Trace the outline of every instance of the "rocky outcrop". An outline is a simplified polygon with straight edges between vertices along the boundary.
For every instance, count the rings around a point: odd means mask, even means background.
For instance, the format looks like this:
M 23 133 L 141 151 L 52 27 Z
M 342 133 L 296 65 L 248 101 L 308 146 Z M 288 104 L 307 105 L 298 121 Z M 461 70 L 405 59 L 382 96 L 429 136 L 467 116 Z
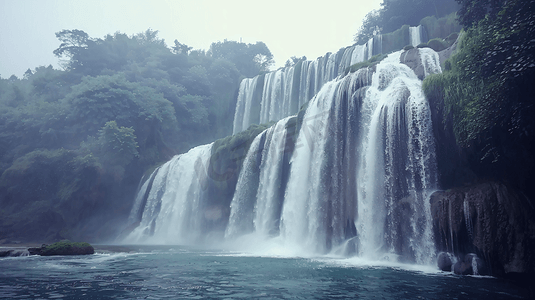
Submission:
M 453 253 L 457 261 L 452 267 L 457 274 L 472 274 L 471 268 L 474 264 L 479 270 L 479 275 L 483 272 L 497 276 L 502 276 L 513 273 L 535 273 L 535 221 L 533 217 L 535 210 L 525 196 L 501 184 L 493 182 L 488 182 L 480 184 L 433 193 L 430 199 L 435 240 L 437 251 Z M 438 261 L 446 270 L 448 263 L 446 257 L 439 255 Z
M 23 256 L 27 256 L 29 255 L 29 251 L 26 249 L 8 249 L 6 250 L 0 250 L 0 257 L 14 257 Z
M 420 80 L 423 80 L 425 76 L 425 71 L 417 48 L 412 48 L 402 53 L 400 57 L 400 61 L 404 64 L 411 68 Z
M 413 48 L 403 52 L 400 58 L 401 63 L 405 64 L 412 69 L 420 80 L 424 80 L 425 76 L 425 68 L 423 64 L 422 65 L 422 60 L 420 56 L 418 48 Z M 454 53 L 457 47 L 457 43 L 458 39 L 453 42 L 451 46 L 441 51 L 437 51 L 438 55 L 439 55 L 439 59 L 441 66 L 444 66 L 445 61 Z
M 72 242 L 65 240 L 49 245 L 43 244 L 41 247 L 31 248 L 28 249 L 29 254 L 32 255 L 50 256 L 57 255 L 83 255 L 94 254 L 94 248 L 88 243 L 84 243 Z

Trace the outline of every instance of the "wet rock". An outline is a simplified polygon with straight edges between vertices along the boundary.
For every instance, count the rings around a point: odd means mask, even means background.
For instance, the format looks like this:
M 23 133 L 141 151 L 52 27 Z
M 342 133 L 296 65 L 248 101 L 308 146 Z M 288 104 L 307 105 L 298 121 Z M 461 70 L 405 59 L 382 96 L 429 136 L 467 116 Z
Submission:
M 449 272 L 452 270 L 452 266 L 453 262 L 452 259 L 451 254 L 444 252 L 440 252 L 437 257 L 437 264 L 439 269 L 443 271 Z
M 400 62 L 406 65 L 413 70 L 420 80 L 423 80 L 425 76 L 425 72 L 424 67 L 422 64 L 418 49 L 417 48 L 413 48 L 402 53 L 400 57 Z
M 11 249 L 7 250 L 4 250 L 0 251 L 0 257 L 13 257 L 24 256 L 28 256 L 29 254 L 27 250 L 25 249 Z
M 462 275 L 469 275 L 473 274 L 473 272 L 472 265 L 463 261 L 459 261 L 453 265 L 453 270 L 455 274 Z
M 28 248 L 28 251 L 30 255 L 40 255 L 41 251 L 47 247 L 47 246 L 48 245 L 44 244 L 43 243 L 41 247 L 34 247 Z
M 83 255 L 94 254 L 94 249 L 89 243 L 85 243 L 71 242 L 67 240 L 63 241 L 59 242 L 49 245 L 44 244 L 38 248 L 29 248 L 28 250 L 31 256 L 32 255 L 50 256 L 57 255 Z
M 532 250 L 535 246 L 535 221 L 533 217 L 535 210 L 525 196 L 499 183 L 489 182 L 470 186 L 433 193 L 430 199 L 434 234 L 437 251 L 450 252 L 456 256 L 465 258 L 453 270 L 461 275 L 471 269 L 473 259 L 479 274 L 488 274 L 496 276 L 503 276 L 509 273 L 520 273 L 531 274 L 535 273 L 535 255 Z M 471 254 L 463 255 L 467 253 L 476 253 L 477 257 Z

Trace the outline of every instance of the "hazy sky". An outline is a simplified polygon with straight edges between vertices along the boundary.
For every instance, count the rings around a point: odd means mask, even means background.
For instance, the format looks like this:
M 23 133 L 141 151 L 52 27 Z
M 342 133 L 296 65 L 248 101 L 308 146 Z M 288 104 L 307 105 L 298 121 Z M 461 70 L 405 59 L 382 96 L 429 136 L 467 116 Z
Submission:
M 94 38 L 100 38 L 118 31 L 131 35 L 144 31 L 149 28 L 159 31 L 159 37 L 165 39 L 167 45 L 172 45 L 175 39 L 196 49 L 208 49 L 212 42 L 228 40 L 242 41 L 246 43 L 264 42 L 272 52 L 277 66 L 282 66 L 290 56 L 306 56 L 310 60 L 354 43 L 353 36 L 359 28 L 364 17 L 370 10 L 379 8 L 381 0 L 334 0 L 326 1 L 266 0 L 260 1 L 250 0 L 76 0 L 0 0 L 0 77 L 6 78 L 14 74 L 20 77 L 28 68 L 33 69 L 39 66 L 51 64 L 58 69 L 58 60 L 52 53 L 60 44 L 54 34 L 64 29 L 81 29 Z

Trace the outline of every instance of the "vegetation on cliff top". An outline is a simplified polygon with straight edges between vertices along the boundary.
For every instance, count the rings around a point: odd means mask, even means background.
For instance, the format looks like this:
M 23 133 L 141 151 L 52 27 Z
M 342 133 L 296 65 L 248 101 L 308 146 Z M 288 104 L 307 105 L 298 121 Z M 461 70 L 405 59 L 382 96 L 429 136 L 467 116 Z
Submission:
M 458 9 L 458 5 L 455 0 L 443 0 L 439 1 L 433 0 L 402 0 L 390 1 L 384 0 L 380 9 L 369 12 L 364 19 L 362 25 L 355 35 L 354 40 L 357 44 L 363 44 L 376 34 L 393 32 L 405 25 L 414 26 L 418 26 L 423 18 L 429 17 L 425 25 L 434 17 L 435 19 L 445 17 Z M 427 29 L 432 37 L 439 37 L 443 38 L 446 36 L 433 35 L 436 31 Z M 435 26 L 435 28 L 445 27 L 443 23 L 441 26 Z M 405 43 L 397 48 L 403 47 L 409 43 Z
M 533 161 L 530 153 L 533 153 L 533 134 L 535 127 L 535 107 L 534 103 L 535 95 L 535 23 L 535 1 L 512 0 L 487 10 L 485 15 L 471 11 L 480 1 L 461 1 L 464 7 L 459 13 L 459 18 L 466 25 L 459 44 L 457 54 L 446 61 L 444 73 L 430 76 L 424 80 L 423 87 L 427 97 L 443 103 L 444 121 L 451 117 L 451 124 L 458 146 L 471 149 L 484 177 L 495 176 L 516 182 L 521 185 L 526 184 L 533 176 Z

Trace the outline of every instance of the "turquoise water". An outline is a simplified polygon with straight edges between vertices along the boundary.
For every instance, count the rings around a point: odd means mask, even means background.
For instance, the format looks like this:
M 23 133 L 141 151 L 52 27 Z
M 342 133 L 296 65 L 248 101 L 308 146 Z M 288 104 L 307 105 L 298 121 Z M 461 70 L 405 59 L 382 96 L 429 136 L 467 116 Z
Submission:
M 518 299 L 527 297 L 526 291 L 510 281 L 488 277 L 464 277 L 436 271 L 433 267 L 421 267 L 409 265 L 364 262 L 357 259 L 346 259 L 331 257 L 305 258 L 261 257 L 226 251 L 198 250 L 185 247 L 155 246 L 97 247 L 97 254 L 89 256 L 25 257 L 0 258 L 0 298 L 5 299 L 206 299 L 214 298 L 223 299 L 349 299 Z

